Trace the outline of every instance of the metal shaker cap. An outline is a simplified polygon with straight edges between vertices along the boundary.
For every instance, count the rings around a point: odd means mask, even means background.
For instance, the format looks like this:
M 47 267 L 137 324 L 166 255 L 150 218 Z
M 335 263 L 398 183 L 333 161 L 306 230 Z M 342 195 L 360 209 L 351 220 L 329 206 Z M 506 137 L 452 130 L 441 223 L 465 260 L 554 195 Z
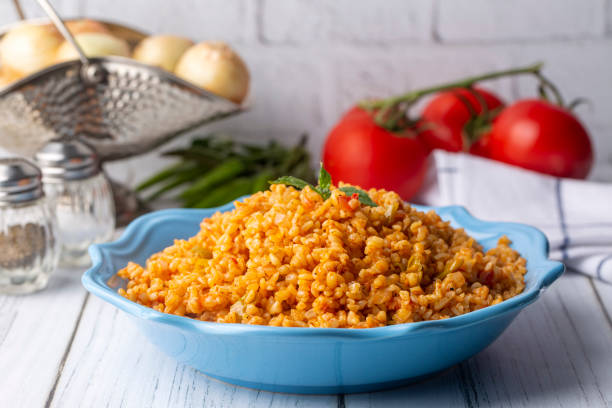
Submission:
M 41 180 L 41 172 L 35 165 L 24 159 L 16 158 L 5 158 L 0 160 L 0 206 L 6 206 L 14 204 L 18 204 L 36 200 L 44 195 Z
M 44 182 L 61 182 L 65 180 L 78 180 L 88 178 L 99 173 L 100 170 L 98 157 L 94 150 L 86 144 L 77 140 L 51 140 L 38 151 L 35 156 L 36 160 L 41 168 Z

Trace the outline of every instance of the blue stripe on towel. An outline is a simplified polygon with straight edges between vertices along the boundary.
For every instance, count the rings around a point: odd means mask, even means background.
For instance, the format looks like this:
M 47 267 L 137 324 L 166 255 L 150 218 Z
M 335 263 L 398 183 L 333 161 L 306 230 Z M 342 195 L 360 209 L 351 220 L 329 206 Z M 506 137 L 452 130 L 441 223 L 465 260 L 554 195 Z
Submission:
M 561 192 L 561 185 L 562 179 L 557 178 L 555 187 L 555 191 L 557 204 L 559 215 L 560 226 L 563 237 L 563 240 L 560 249 L 562 253 L 562 259 L 565 260 L 568 258 L 567 249 L 569 245 L 570 241 L 568 234 L 564 211 L 563 206 Z
M 454 173 L 458 172 L 458 168 L 456 167 L 440 167 L 436 168 L 436 171 L 440 173 Z
M 571 229 L 572 228 L 585 228 L 606 227 L 612 227 L 612 222 L 588 222 L 580 223 L 576 224 L 572 222 L 570 222 Z

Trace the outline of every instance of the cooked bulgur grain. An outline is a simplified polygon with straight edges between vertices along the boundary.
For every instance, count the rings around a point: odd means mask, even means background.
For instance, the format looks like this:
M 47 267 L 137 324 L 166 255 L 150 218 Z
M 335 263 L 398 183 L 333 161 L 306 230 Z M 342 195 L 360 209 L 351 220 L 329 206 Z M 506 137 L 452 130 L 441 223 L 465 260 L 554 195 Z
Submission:
M 447 318 L 499 303 L 523 291 L 526 260 L 508 246 L 510 242 L 505 236 L 500 239 L 497 247 L 483 253 L 481 246 L 461 229 L 454 229 L 433 211 L 423 213 L 403 202 L 396 193 L 370 189 L 369 194 L 380 206 L 368 207 L 333 187 L 331 198 L 326 200 L 309 188 L 299 191 L 283 185 L 273 185 L 270 190 L 252 195 L 230 212 L 218 213 L 202 221 L 200 233 L 186 240 L 180 240 L 147 260 L 146 268 L 130 262 L 118 275 L 128 280 L 126 290 L 120 289 L 122 296 L 160 311 L 208 321 L 283 326 L 364 328 L 417 321 Z

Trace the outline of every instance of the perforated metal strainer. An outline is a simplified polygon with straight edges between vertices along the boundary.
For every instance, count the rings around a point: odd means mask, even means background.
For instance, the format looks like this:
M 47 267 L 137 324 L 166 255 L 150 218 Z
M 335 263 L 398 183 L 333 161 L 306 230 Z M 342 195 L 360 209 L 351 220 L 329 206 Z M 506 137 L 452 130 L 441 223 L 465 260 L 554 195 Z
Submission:
M 38 0 L 53 22 L 68 41 L 72 42 L 80 55 L 80 60 L 67 62 L 55 65 L 20 80 L 0 90 L 0 146 L 13 152 L 30 156 L 48 140 L 58 138 L 79 138 L 94 147 L 103 161 L 118 159 L 143 153 L 182 133 L 208 122 L 243 111 L 241 106 L 189 83 L 161 69 L 141 64 L 133 60 L 118 57 L 86 58 L 63 23 L 46 0 Z M 115 32 L 129 33 L 134 37 L 134 31 L 114 24 Z

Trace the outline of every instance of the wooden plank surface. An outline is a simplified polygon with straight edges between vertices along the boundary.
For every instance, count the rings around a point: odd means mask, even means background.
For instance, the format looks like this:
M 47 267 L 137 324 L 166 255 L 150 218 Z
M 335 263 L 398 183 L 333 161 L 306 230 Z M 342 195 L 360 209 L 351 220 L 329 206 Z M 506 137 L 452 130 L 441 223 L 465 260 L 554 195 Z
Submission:
M 612 327 L 607 320 L 589 279 L 579 275 L 568 273 L 560 279 L 536 302 L 523 311 L 504 334 L 486 350 L 455 368 L 450 372 L 428 383 L 417 384 L 393 391 L 347 396 L 345 400 L 348 407 L 387 407 L 430 404 L 434 406 L 462 405 L 466 406 L 549 407 L 557 406 L 574 407 L 603 407 L 612 406 Z M 611 293 L 605 287 L 607 299 Z
M 233 386 L 211 379 L 189 367 L 179 364 L 156 349 L 134 326 L 127 315 L 92 296 L 87 303 L 80 326 L 75 338 L 52 402 L 51 407 L 101 406 L 120 407 L 250 407 L 337 407 L 337 396 L 301 396 L 263 392 Z
M 43 407 L 58 377 L 60 368 L 66 353 L 67 347 L 71 340 L 87 293 L 79 283 L 82 270 L 60 270 L 51 278 L 48 288 L 36 294 L 19 296 L 0 296 L 0 386 L 0 407 Z
M 475 357 L 430 380 L 390 391 L 342 396 L 303 396 L 262 392 L 232 386 L 209 378 L 163 355 L 135 328 L 128 316 L 94 297 L 86 297 L 79 283 L 80 272 L 62 271 L 47 290 L 35 295 L 19 297 L 0 296 L 0 366 L 6 374 L 0 378 L 0 407 L 91 407 L 105 406 L 148 407 L 187 406 L 226 407 L 331 407 L 476 406 L 601 407 L 612 406 L 612 327 L 608 319 L 612 302 L 612 286 L 576 274 L 566 274 L 535 303 L 527 308 L 495 343 Z
M 605 283 L 595 279 L 591 279 L 591 283 L 596 293 L 598 302 L 599 302 L 606 313 L 606 318 L 609 324 L 612 325 L 612 284 Z

